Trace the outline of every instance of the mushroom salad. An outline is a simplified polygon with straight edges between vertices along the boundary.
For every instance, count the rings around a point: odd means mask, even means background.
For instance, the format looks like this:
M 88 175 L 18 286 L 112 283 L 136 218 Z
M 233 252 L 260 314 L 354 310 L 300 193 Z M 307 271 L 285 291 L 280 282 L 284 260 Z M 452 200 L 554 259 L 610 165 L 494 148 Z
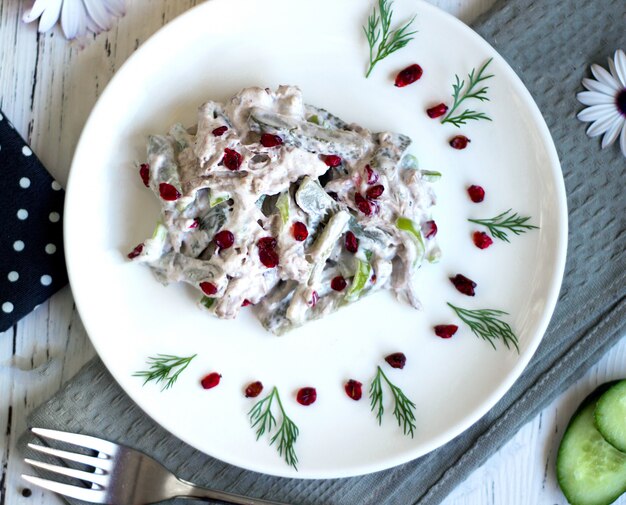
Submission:
M 155 233 L 129 255 L 134 261 L 146 263 L 163 284 L 182 281 L 195 286 L 202 295 L 201 303 L 219 318 L 233 319 L 245 305 L 253 305 L 257 316 L 266 329 L 279 335 L 306 322 L 324 316 L 377 290 L 391 289 L 399 299 L 419 309 L 415 275 L 424 261 L 437 261 L 440 252 L 433 238 L 437 229 L 429 213 L 436 200 L 430 183 L 441 174 L 417 169 L 415 157 L 405 154 L 411 138 L 392 132 L 373 133 L 359 125 L 347 123 L 327 111 L 304 103 L 300 89 L 294 86 L 280 86 L 275 91 L 254 87 L 243 89 L 224 104 L 211 101 L 200 106 L 197 125 L 189 130 L 176 123 L 167 134 L 149 136 L 147 163 L 140 165 L 141 176 L 163 205 Z

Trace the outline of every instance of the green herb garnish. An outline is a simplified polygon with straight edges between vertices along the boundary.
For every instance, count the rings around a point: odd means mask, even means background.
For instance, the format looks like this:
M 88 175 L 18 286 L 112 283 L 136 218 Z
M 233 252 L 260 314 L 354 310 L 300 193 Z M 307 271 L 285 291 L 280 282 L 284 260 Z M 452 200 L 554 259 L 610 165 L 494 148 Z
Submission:
M 277 388 L 273 387 L 271 393 L 261 400 L 256 403 L 248 413 L 252 428 L 256 428 L 256 440 L 266 433 L 270 433 L 277 425 L 277 421 L 271 409 L 274 400 L 275 398 L 281 415 L 281 423 L 277 432 L 270 438 L 270 445 L 273 445 L 278 439 L 278 444 L 277 449 L 280 455 L 283 456 L 288 465 L 297 470 L 297 466 L 298 459 L 296 455 L 294 447 L 300 430 L 286 414 L 278 392 Z
M 208 309 L 210 309 L 213 305 L 215 301 L 215 298 L 210 297 L 206 296 L 203 296 L 200 301 L 201 304 Z
M 488 309 L 480 309 L 476 310 L 464 309 L 447 303 L 464 323 L 468 325 L 472 332 L 478 337 L 488 341 L 495 350 L 496 347 L 494 341 L 498 339 L 502 340 L 506 347 L 510 349 L 512 345 L 519 353 L 518 338 L 513 332 L 510 325 L 498 318 L 509 313 L 500 310 Z
M 468 221 L 477 224 L 487 227 L 491 235 L 495 238 L 508 242 L 510 242 L 507 234 L 507 230 L 517 235 L 523 234 L 532 229 L 538 229 L 538 227 L 534 225 L 526 224 L 531 217 L 526 217 L 520 216 L 515 212 L 509 215 L 512 211 L 512 209 L 511 208 L 493 218 L 487 219 L 468 219 Z
M 370 277 L 371 271 L 371 266 L 369 262 L 358 259 L 357 262 L 357 268 L 350 287 L 345 296 L 345 301 L 352 302 L 357 300 L 365 287 Z
M 394 2 L 387 0 L 379 0 L 378 4 L 380 17 L 374 8 L 368 18 L 367 25 L 362 26 L 369 45 L 369 66 L 365 76 L 368 78 L 374 67 L 377 63 L 393 53 L 406 46 L 413 38 L 416 31 L 408 31 L 415 18 L 415 16 L 403 26 L 391 31 L 391 20 L 393 13 L 392 6 Z
M 197 354 L 187 357 L 181 357 L 163 354 L 157 354 L 157 357 L 148 357 L 147 364 L 151 366 L 148 370 L 135 372 L 133 376 L 145 378 L 144 385 L 151 381 L 155 381 L 156 385 L 164 381 L 161 391 L 171 388 L 177 380 L 182 371 L 184 371 L 192 360 L 197 356 Z
M 401 389 L 390 381 L 378 365 L 376 375 L 371 384 L 369 391 L 371 411 L 376 410 L 376 417 L 380 426 L 382 423 L 382 417 L 384 413 L 382 381 L 384 379 L 392 393 L 394 400 L 394 406 L 393 415 L 395 416 L 399 426 L 403 428 L 404 435 L 409 435 L 413 438 L 416 425 L 414 411 L 416 407 L 415 403 L 408 399 Z
M 486 114 L 472 110 L 466 108 L 462 113 L 454 115 L 458 108 L 465 100 L 473 98 L 482 101 L 490 101 L 486 95 L 488 87 L 484 86 L 477 89 L 478 84 L 492 77 L 494 74 L 484 75 L 486 68 L 492 60 L 491 57 L 480 69 L 476 75 L 475 68 L 468 74 L 468 85 L 466 90 L 462 92 L 465 85 L 465 81 L 461 81 L 457 74 L 455 76 L 456 82 L 453 86 L 453 94 L 454 102 L 452 107 L 447 114 L 441 121 L 441 123 L 451 123 L 458 127 L 465 125 L 467 120 L 475 120 L 484 119 L 490 121 L 492 120 Z

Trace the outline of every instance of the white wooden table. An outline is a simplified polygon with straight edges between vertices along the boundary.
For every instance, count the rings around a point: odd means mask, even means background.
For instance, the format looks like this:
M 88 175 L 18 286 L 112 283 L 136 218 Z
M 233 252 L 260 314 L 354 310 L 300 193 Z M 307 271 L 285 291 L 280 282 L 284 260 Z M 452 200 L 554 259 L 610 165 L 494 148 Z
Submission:
M 74 149 L 85 120 L 98 97 L 114 73 L 133 51 L 162 25 L 199 2 L 195 0 L 128 0 L 128 13 L 112 30 L 82 44 L 66 42 L 57 26 L 51 33 L 38 34 L 34 25 L 26 25 L 19 21 L 30 0 L 0 2 L 0 106 L 56 179 L 65 184 Z M 61 501 L 52 494 L 27 488 L 19 477 L 26 469 L 16 449 L 16 440 L 26 427 L 25 420 L 29 412 L 55 393 L 94 353 L 76 310 L 70 290 L 66 287 L 10 330 L 0 335 L 0 504 L 16 505 L 57 504 Z M 445 505 L 522 504 L 566 504 L 556 484 L 554 472 L 555 450 L 569 414 L 573 408 L 595 384 L 626 375 L 626 339 L 623 338 L 584 378 L 554 401 L 445 500 Z M 468 23 L 489 7 L 495 0 L 430 0 Z M 626 504 L 623 497 L 618 503 Z

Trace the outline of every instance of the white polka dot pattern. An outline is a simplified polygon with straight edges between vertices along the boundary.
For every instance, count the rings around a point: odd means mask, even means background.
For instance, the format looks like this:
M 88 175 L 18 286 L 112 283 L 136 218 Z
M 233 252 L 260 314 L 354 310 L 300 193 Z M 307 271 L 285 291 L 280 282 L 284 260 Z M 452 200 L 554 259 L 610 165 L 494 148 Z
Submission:
M 14 307 L 14 305 L 10 302 L 4 302 L 2 305 L 2 311 L 5 313 L 10 313 L 13 311 Z
M 26 189 L 30 187 L 31 183 L 30 179 L 26 177 L 22 177 L 19 181 L 19 186 L 25 189 Z
M 15 282 L 19 279 L 19 275 L 18 272 L 14 271 L 12 271 L 8 273 L 7 277 L 10 282 Z
M 32 154 L 32 150 L 27 146 L 23 146 L 22 150 L 22 154 L 25 156 L 31 156 Z
M 25 245 L 23 241 L 19 240 L 18 240 L 13 243 L 13 248 L 15 251 L 20 252 L 24 250 Z
M 40 279 L 41 284 L 45 286 L 49 286 L 52 282 L 52 280 L 51 276 L 47 275 L 43 275 Z
M 49 220 L 54 223 L 58 222 L 60 220 L 60 216 L 59 213 L 55 212 L 53 212 L 49 214 Z
M 50 243 L 45 246 L 45 252 L 48 254 L 54 254 L 56 251 L 56 247 L 54 244 Z
M 24 209 L 19 209 L 17 213 L 17 218 L 21 220 L 24 220 L 28 218 L 28 211 Z

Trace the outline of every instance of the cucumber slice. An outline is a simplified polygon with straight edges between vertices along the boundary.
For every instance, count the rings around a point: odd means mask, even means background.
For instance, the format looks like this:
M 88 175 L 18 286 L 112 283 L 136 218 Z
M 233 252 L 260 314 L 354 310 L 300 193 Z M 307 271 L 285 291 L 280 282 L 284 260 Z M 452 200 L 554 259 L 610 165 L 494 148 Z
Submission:
M 626 491 L 626 454 L 619 451 L 607 442 L 596 428 L 594 421 L 594 412 L 598 399 L 607 389 L 606 385 L 600 387 L 585 399 L 570 421 L 559 447 L 556 464 L 557 476 L 560 487 L 571 505 L 608 505 Z
M 595 421 L 597 429 L 605 439 L 618 450 L 626 453 L 626 378 L 613 386 L 599 398 L 595 411 Z

